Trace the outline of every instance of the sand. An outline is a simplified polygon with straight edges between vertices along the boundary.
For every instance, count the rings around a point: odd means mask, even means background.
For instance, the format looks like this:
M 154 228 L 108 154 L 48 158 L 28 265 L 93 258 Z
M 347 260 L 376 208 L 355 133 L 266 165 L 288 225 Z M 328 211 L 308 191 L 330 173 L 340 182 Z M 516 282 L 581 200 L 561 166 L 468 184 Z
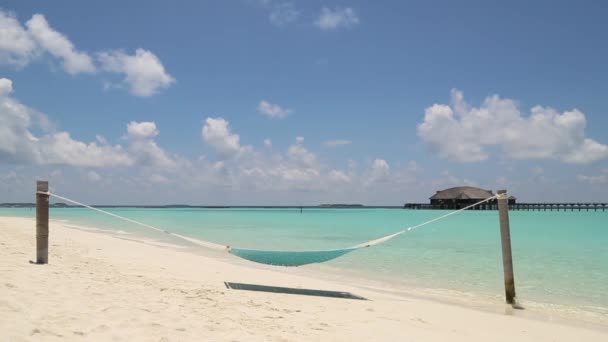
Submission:
M 122 237 L 70 228 L 59 222 L 51 222 L 49 265 L 29 264 L 35 257 L 35 223 L 32 219 L 0 217 L 0 341 L 17 341 L 113 340 L 122 341 L 431 341 L 608 341 L 608 330 L 555 323 L 521 317 L 516 313 L 493 313 L 421 298 L 392 294 L 305 276 L 302 272 L 282 268 L 254 267 L 246 261 L 232 262 L 179 249 L 126 240 Z M 224 281 L 343 291 L 347 291 L 370 299 L 365 301 L 232 290 L 225 288 Z

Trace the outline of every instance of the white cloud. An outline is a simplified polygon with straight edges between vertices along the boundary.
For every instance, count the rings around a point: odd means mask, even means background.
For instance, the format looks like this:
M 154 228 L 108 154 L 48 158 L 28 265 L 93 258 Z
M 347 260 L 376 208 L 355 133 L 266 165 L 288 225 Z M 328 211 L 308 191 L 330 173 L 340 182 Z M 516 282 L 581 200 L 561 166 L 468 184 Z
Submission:
M 332 30 L 342 28 L 351 28 L 359 24 L 359 18 L 355 11 L 351 7 L 343 8 L 338 8 L 332 9 L 325 7 L 323 7 L 319 16 L 314 24 L 319 28 L 325 30 Z
M 287 168 L 280 170 L 282 179 L 288 182 L 293 182 L 297 184 L 305 182 L 309 182 L 316 178 L 320 175 L 319 171 L 313 168 Z
M 13 90 L 12 85 L 12 80 L 5 78 L 0 78 L 0 96 L 8 95 L 8 94 L 12 93 Z
M 14 65 L 19 68 L 29 64 L 32 60 L 46 52 L 61 61 L 64 70 L 69 74 L 90 73 L 96 72 L 97 68 L 92 58 L 86 52 L 78 51 L 70 40 L 62 33 L 57 31 L 50 26 L 44 15 L 35 14 L 22 26 L 15 16 L 0 9 L 0 64 Z M 99 53 L 98 58 L 103 70 L 124 75 L 124 84 L 129 86 L 130 91 L 133 95 L 145 97 L 153 95 L 175 82 L 174 78 L 166 72 L 164 66 L 156 55 L 149 51 L 141 48 L 136 50 L 134 55 L 129 55 L 119 50 L 111 50 Z M 104 89 L 117 88 L 122 88 L 123 84 L 115 84 L 104 81 Z
M 317 159 L 314 153 L 308 151 L 305 147 L 300 144 L 296 144 L 298 145 L 293 145 L 288 148 L 288 157 L 294 162 L 299 165 L 306 167 L 314 167 L 317 163 Z
M 160 90 L 168 87 L 175 82 L 173 77 L 167 73 L 163 65 L 157 56 L 149 51 L 141 48 L 136 50 L 135 55 L 129 55 L 120 50 L 116 50 L 99 53 L 98 57 L 103 69 L 106 71 L 125 75 L 124 82 L 129 85 L 130 91 L 133 95 L 144 97 L 151 96 L 159 92 Z
M 303 145 L 303 139 L 299 139 L 299 142 L 289 147 L 285 154 L 270 150 L 258 151 L 251 149 L 249 153 L 241 154 L 239 158 L 234 158 L 226 161 L 223 166 L 231 176 L 231 181 L 237 188 L 252 187 L 260 191 L 303 191 L 307 192 L 324 190 L 329 179 L 324 167 L 317 159 L 316 155 L 306 149 Z
M 418 134 L 422 140 L 438 152 L 440 157 L 462 162 L 471 162 L 484 160 L 489 157 L 486 146 L 499 146 L 508 157 L 515 159 L 555 159 L 570 163 L 590 163 L 608 157 L 608 147 L 585 136 L 586 119 L 584 114 L 577 109 L 560 113 L 549 107 L 536 106 L 531 109 L 531 114 L 525 118 L 519 110 L 514 100 L 501 98 L 497 95 L 488 97 L 479 108 L 472 107 L 464 101 L 463 93 L 453 89 L 451 105 L 436 104 L 426 109 L 423 123 L 418 125 Z
M 158 131 L 154 122 L 137 122 L 131 121 L 127 126 L 127 130 L 129 137 L 137 140 L 142 139 L 147 139 L 152 138 L 158 135 Z
M 37 45 L 30 35 L 19 22 L 14 15 L 5 12 L 0 9 L 0 64 L 4 64 L 13 65 L 17 67 L 22 67 L 28 64 L 32 58 L 36 55 L 37 49 Z
M 51 28 L 43 15 L 35 14 L 26 24 L 29 33 L 42 49 L 49 52 L 53 56 L 62 60 L 65 71 L 71 74 L 86 73 L 90 73 L 96 70 L 92 60 L 88 54 L 76 50 L 74 46 L 67 37 Z
M 277 26 L 284 26 L 291 23 L 296 21 L 300 14 L 293 3 L 289 2 L 284 2 L 286 3 L 273 4 L 270 11 L 269 18 L 271 23 Z
M 12 89 L 12 81 L 7 79 L 0 79 L 0 158 L 19 163 L 58 164 L 86 167 L 104 167 L 131 166 L 135 164 L 142 166 L 169 169 L 177 167 L 177 161 L 171 157 L 157 145 L 154 139 L 159 133 L 154 122 L 130 122 L 127 126 L 127 137 L 128 145 L 126 149 L 119 145 L 112 146 L 100 135 L 96 135 L 96 141 L 88 143 L 74 140 L 68 132 L 56 132 L 46 133 L 38 137 L 31 132 L 31 128 L 35 126 L 45 131 L 46 116 L 31 109 L 17 101 L 10 96 Z
M 272 147 L 272 143 L 271 139 L 264 139 L 264 146 L 268 147 Z
M 383 159 L 376 159 L 372 162 L 371 171 L 367 183 L 369 184 L 377 182 L 384 182 L 388 180 L 390 173 L 390 168 L 388 163 Z
M 257 161 L 255 166 L 241 166 L 237 168 L 238 181 L 242 186 L 255 187 L 260 190 L 269 191 L 286 191 L 290 190 L 307 191 L 315 191 L 323 188 L 323 176 L 320 169 L 312 167 L 301 167 L 284 161 L 262 165 Z
M 0 81 L 0 121 L 0 159 L 6 159 L 14 161 L 25 161 L 40 162 L 40 157 L 37 145 L 37 138 L 31 133 L 29 129 L 35 117 L 34 111 L 15 100 L 10 95 L 12 88 L 12 81 L 3 77 Z
M 86 175 L 87 179 L 92 182 L 97 182 L 101 180 L 101 176 L 97 173 L 96 172 L 91 170 Z
M 96 135 L 96 139 L 99 143 L 103 144 L 107 144 L 107 141 L 105 137 L 101 135 L 97 134 L 99 135 Z
M 338 170 L 331 170 L 328 175 L 328 179 L 331 181 L 338 182 L 342 182 L 347 183 L 351 181 L 351 177 L 342 171 Z
M 82 142 L 72 139 L 68 132 L 61 132 L 41 137 L 36 145 L 41 157 L 41 162 L 45 164 L 64 164 L 76 166 L 91 167 L 102 167 L 127 166 L 133 164 L 133 159 L 123 150 L 121 146 L 99 145 L 95 142 L 87 143 Z
M 348 145 L 352 144 L 352 141 L 350 140 L 339 139 L 335 140 L 330 140 L 325 142 L 325 145 L 329 147 L 336 147 Z
M 604 169 L 597 175 L 578 175 L 577 178 L 578 181 L 588 183 L 592 185 L 595 185 L 608 184 L 608 169 Z
M 23 67 L 29 63 L 44 52 L 48 52 L 52 56 L 61 60 L 64 70 L 70 74 L 87 73 L 94 72 L 96 69 L 90 56 L 86 52 L 77 51 L 72 43 L 66 36 L 50 27 L 45 17 L 40 14 L 34 14 L 30 20 L 25 23 L 25 26 L 21 25 L 14 15 L 5 12 L 0 9 L 0 64 L 6 64 L 13 65 L 17 67 Z
M 153 139 L 159 134 L 159 133 L 154 122 L 130 122 L 127 126 L 129 145 L 128 149 L 132 157 L 138 164 L 143 165 L 161 168 L 172 168 L 176 166 L 176 161 L 167 155 L 165 151 L 159 147 Z
M 273 104 L 265 100 L 261 100 L 257 108 L 259 113 L 266 116 L 270 118 L 278 119 L 282 119 L 288 116 L 292 111 L 291 109 L 285 109 L 281 108 L 278 104 Z
M 202 129 L 202 135 L 204 142 L 212 146 L 221 157 L 226 158 L 231 158 L 235 156 L 244 149 L 240 144 L 240 138 L 238 134 L 234 134 L 230 132 L 229 122 L 219 116 L 218 118 L 207 118 Z
M 202 139 L 215 149 L 224 159 L 211 161 L 205 158 L 192 161 L 167 154 L 155 141 L 159 135 L 159 129 L 154 122 L 130 122 L 125 126 L 124 145 L 111 145 L 99 134 L 90 142 L 77 141 L 66 131 L 48 132 L 39 126 L 44 116 L 21 104 L 11 97 L 12 81 L 0 78 L 0 160 L 21 165 L 29 164 L 56 165 L 96 168 L 113 167 L 117 169 L 102 177 L 97 169 L 84 172 L 81 179 L 87 182 L 99 182 L 113 175 L 119 175 L 108 184 L 119 184 L 113 191 L 139 188 L 146 189 L 151 184 L 165 187 L 171 184 L 179 194 L 201 188 L 236 191 L 251 188 L 261 192 L 321 194 L 330 191 L 348 191 L 350 184 L 359 179 L 354 170 L 344 171 L 327 167 L 320 162 L 316 155 L 305 147 L 303 137 L 298 137 L 293 144 L 283 151 L 268 149 L 255 150 L 252 146 L 241 146 L 239 135 L 231 131 L 229 123 L 221 118 L 207 118 L 202 130 Z M 188 182 L 172 181 L 177 173 Z M 70 170 L 66 168 L 66 173 L 64 179 L 69 178 Z M 382 172 L 375 171 L 379 180 Z M 34 131 L 47 132 L 34 135 Z

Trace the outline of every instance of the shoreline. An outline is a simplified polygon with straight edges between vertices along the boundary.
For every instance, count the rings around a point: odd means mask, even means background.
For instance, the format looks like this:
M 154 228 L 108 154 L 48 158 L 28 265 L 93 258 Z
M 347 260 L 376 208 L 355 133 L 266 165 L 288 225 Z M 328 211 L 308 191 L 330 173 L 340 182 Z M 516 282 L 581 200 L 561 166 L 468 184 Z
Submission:
M 138 339 L 163 336 L 169 339 L 195 340 L 204 336 L 219 340 L 303 340 L 317 339 L 334 340 L 371 339 L 390 340 L 407 338 L 432 341 L 453 340 L 499 340 L 516 334 L 521 340 L 605 340 L 608 330 L 533 319 L 518 311 L 504 312 L 504 304 L 491 312 L 395 292 L 384 292 L 330 279 L 312 278 L 308 271 L 248 265 L 191 252 L 186 248 L 170 246 L 154 246 L 142 241 L 132 241 L 120 236 L 65 227 L 65 223 L 51 221 L 49 265 L 31 265 L 27 263 L 35 254 L 35 221 L 27 218 L 0 217 L 1 258 L 7 262 L 2 267 L 2 273 L 7 275 L 0 293 L 0 323 L 0 330 L 10 338 L 30 338 L 35 335 L 46 340 L 89 337 L 98 338 Z M 225 289 L 223 281 L 353 292 L 371 300 L 362 301 L 231 290 Z
M 56 219 L 57 223 L 69 228 L 104 234 L 116 238 L 149 245 L 161 248 L 169 248 L 207 257 L 234 265 L 261 270 L 271 270 L 291 274 L 297 274 L 314 279 L 326 281 L 333 283 L 346 284 L 355 288 L 359 288 L 402 297 L 410 297 L 438 302 L 444 304 L 453 305 L 495 314 L 513 314 L 513 309 L 505 304 L 502 292 L 493 295 L 489 294 L 437 286 L 428 287 L 418 283 L 407 283 L 398 281 L 393 278 L 383 277 L 377 278 L 352 270 L 346 272 L 338 267 L 324 263 L 308 265 L 304 267 L 276 267 L 245 261 L 237 257 L 224 253 L 206 249 L 171 235 L 158 235 L 154 237 L 139 235 L 135 232 L 127 232 L 110 228 L 98 228 L 88 224 L 80 223 L 75 223 L 65 219 Z M 605 327 L 608 322 L 608 307 L 601 310 L 585 310 L 581 306 L 530 301 L 523 297 L 522 305 L 528 310 L 517 310 L 517 316 L 544 322 L 555 322 L 576 327 L 585 327 L 593 329 Z M 174 243 L 159 238 L 162 237 L 173 239 Z

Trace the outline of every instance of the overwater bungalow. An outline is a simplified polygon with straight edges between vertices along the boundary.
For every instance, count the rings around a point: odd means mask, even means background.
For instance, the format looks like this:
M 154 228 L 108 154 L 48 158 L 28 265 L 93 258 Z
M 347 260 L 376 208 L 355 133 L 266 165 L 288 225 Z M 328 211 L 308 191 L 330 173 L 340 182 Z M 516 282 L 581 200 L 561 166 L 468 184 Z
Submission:
M 434 195 L 430 197 L 430 204 L 433 209 L 459 209 L 486 199 L 495 195 L 492 191 L 470 186 L 460 186 L 437 191 Z M 516 198 L 511 195 L 508 199 L 509 205 L 515 204 Z M 495 203 L 495 199 L 485 204 L 480 207 L 490 206 Z

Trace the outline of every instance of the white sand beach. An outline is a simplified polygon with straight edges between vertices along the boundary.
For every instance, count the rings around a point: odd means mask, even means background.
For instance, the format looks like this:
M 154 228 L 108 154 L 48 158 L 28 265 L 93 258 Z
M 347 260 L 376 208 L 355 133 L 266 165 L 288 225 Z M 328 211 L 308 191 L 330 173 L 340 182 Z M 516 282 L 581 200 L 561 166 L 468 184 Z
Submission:
M 121 341 L 574 341 L 608 341 L 608 330 L 544 321 L 522 317 L 517 313 L 492 313 L 430 300 L 391 294 L 312 278 L 280 268 L 251 267 L 245 262 L 228 262 L 178 249 L 162 247 L 123 239 L 109 235 L 70 228 L 57 221 L 51 222 L 49 265 L 29 264 L 35 257 L 35 223 L 33 219 L 1 217 L 0 222 L 0 341 L 116 340 Z M 370 299 L 366 301 L 233 290 L 225 288 L 224 281 L 351 292 Z

